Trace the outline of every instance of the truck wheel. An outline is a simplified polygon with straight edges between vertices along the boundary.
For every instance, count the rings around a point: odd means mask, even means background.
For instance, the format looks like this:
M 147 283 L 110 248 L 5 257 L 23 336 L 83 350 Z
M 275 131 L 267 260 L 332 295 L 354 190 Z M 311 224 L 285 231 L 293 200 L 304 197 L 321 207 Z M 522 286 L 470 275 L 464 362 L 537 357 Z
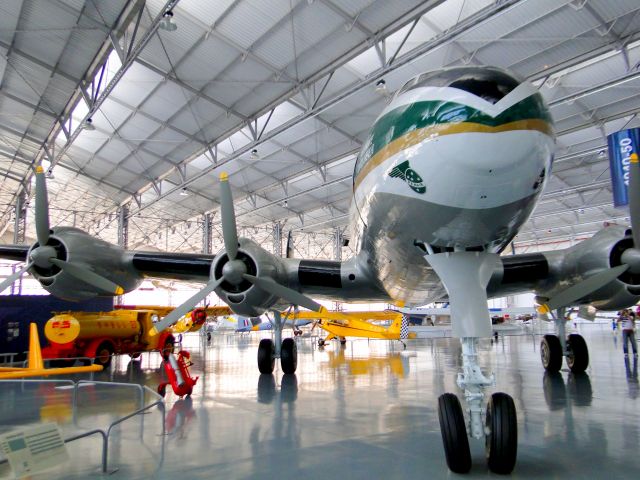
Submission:
M 108 368 L 111 362 L 114 349 L 111 343 L 107 342 L 102 342 L 96 350 L 95 358 L 93 363 L 99 365 L 103 366 L 104 369 Z
M 172 335 L 165 340 L 165 341 L 160 351 L 162 357 L 164 361 L 168 360 L 169 355 L 173 354 L 175 342 L 175 340 Z

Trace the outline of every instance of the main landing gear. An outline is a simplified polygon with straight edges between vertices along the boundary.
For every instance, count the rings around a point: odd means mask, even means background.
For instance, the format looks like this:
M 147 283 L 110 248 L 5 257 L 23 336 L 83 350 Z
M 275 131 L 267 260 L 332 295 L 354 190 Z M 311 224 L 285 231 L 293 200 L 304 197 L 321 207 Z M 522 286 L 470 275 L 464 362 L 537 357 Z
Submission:
M 457 379 L 457 384 L 464 392 L 468 422 L 465 427 L 464 410 L 457 396 L 451 393 L 440 395 L 438 402 L 438 414 L 447 464 L 450 470 L 456 473 L 468 473 L 471 467 L 471 457 L 468 437 L 485 440 L 486 461 L 490 470 L 500 474 L 508 474 L 514 469 L 517 455 L 517 416 L 513 399 L 506 393 L 493 393 L 484 408 L 484 388 L 495 384 L 494 375 L 485 376 L 478 363 L 478 339 L 492 336 L 491 320 L 488 313 L 486 287 L 493 271 L 500 266 L 498 255 L 482 252 L 459 252 L 439 254 L 430 253 L 424 257 L 443 282 L 449 295 L 453 335 L 461 339 L 463 368 Z M 432 251 L 426 244 L 423 250 L 427 252 Z
M 284 374 L 291 374 L 295 373 L 297 366 L 297 347 L 293 338 L 287 338 L 282 341 L 282 333 L 283 321 L 279 311 L 274 311 L 273 329 L 275 338 L 275 341 L 270 339 L 262 339 L 259 344 L 257 358 L 259 371 L 263 374 L 269 374 L 273 373 L 276 358 L 280 358 L 281 366 Z
M 556 328 L 557 335 L 548 334 L 543 337 L 540 346 L 540 353 L 543 366 L 549 373 L 555 373 L 559 371 L 562 365 L 562 358 L 566 358 L 567 365 L 574 374 L 584 373 L 589 364 L 589 357 L 588 348 L 586 342 L 582 336 L 578 334 L 571 334 L 566 337 L 565 328 L 566 321 L 564 317 L 564 308 L 560 308 L 553 317 Z

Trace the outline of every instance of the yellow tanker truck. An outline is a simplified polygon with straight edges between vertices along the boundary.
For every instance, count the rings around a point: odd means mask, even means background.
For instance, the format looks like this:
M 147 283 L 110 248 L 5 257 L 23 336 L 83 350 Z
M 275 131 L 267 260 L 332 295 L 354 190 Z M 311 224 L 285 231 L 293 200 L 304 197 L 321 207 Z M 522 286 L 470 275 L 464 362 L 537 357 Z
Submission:
M 94 363 L 107 367 L 110 363 L 112 354 L 128 354 L 133 358 L 137 358 L 141 352 L 157 350 L 165 357 L 173 351 L 175 340 L 170 330 L 165 330 L 154 336 L 149 334 L 150 329 L 159 318 L 157 310 L 117 310 L 109 312 L 69 312 L 59 313 L 49 319 L 45 326 L 45 335 L 50 344 L 42 349 L 43 359 L 57 359 L 58 367 L 74 362 L 73 357 L 85 357 L 94 358 Z

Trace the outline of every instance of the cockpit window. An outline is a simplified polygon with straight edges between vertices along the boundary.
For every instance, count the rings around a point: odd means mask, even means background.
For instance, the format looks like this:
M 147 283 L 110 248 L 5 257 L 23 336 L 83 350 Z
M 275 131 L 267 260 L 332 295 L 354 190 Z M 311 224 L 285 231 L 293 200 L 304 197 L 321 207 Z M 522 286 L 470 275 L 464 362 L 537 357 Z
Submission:
M 508 74 L 496 68 L 471 69 L 467 68 L 452 68 L 426 73 L 414 78 L 408 82 L 395 95 L 400 95 L 412 89 L 426 86 L 437 87 L 449 87 L 467 91 L 492 103 L 496 103 L 518 86 L 519 82 Z

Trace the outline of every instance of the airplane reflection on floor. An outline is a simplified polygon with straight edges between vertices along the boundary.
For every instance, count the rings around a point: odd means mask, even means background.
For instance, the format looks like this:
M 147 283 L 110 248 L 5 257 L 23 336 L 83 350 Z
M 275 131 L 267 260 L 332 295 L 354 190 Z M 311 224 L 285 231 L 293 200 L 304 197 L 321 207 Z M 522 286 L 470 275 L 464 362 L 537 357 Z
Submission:
M 261 334 L 243 339 L 214 335 L 210 347 L 196 335 L 185 337 L 183 347 L 193 353 L 193 374 L 201 376 L 190 401 L 167 393 L 166 447 L 164 463 L 158 468 L 156 456 L 140 451 L 140 421 L 125 422 L 120 428 L 121 446 L 113 445 L 113 464 L 118 466 L 120 478 L 134 479 L 159 478 L 303 478 L 310 480 L 347 476 L 354 478 L 443 478 L 448 474 L 442 455 L 436 408 L 438 394 L 456 388 L 451 375 L 458 369 L 460 343 L 449 339 L 418 339 L 407 346 L 407 354 L 391 342 L 356 340 L 342 348 L 337 343 L 320 350 L 312 339 L 299 339 L 299 366 L 295 375 L 259 375 L 256 363 L 256 350 Z M 622 355 L 620 342 L 614 346 L 610 331 L 595 327 L 583 327 L 594 352 L 588 375 L 576 376 L 565 370 L 556 375 L 545 375 L 540 365 L 539 335 L 500 337 L 497 343 L 487 340 L 480 351 L 481 362 L 501 375 L 501 387 L 518 401 L 520 448 L 517 475 L 522 478 L 561 476 L 570 471 L 577 478 L 592 478 L 604 470 L 610 478 L 634 478 L 640 470 L 640 407 L 637 360 Z M 5 384 L 0 390 L 0 428 L 11 427 L 45 415 L 63 422 L 69 391 L 52 388 L 42 390 Z M 117 415 L 119 411 L 133 406 L 129 390 L 112 397 L 98 388 L 83 387 L 80 393 L 86 414 L 77 418 L 84 429 Z M 100 380 L 141 382 L 152 388 L 163 378 L 158 354 L 144 354 L 139 361 L 120 356 Z M 48 478 L 82 479 L 90 477 L 96 464 L 82 464 L 83 459 L 91 456 L 96 444 L 75 442 L 72 451 L 73 464 Z M 144 415 L 145 442 L 153 446 L 160 426 L 159 415 Z M 486 470 L 479 460 L 484 459 L 484 445 L 477 443 L 471 450 L 477 467 L 467 478 L 486 478 Z M 73 422 L 62 424 L 65 434 L 74 429 Z

